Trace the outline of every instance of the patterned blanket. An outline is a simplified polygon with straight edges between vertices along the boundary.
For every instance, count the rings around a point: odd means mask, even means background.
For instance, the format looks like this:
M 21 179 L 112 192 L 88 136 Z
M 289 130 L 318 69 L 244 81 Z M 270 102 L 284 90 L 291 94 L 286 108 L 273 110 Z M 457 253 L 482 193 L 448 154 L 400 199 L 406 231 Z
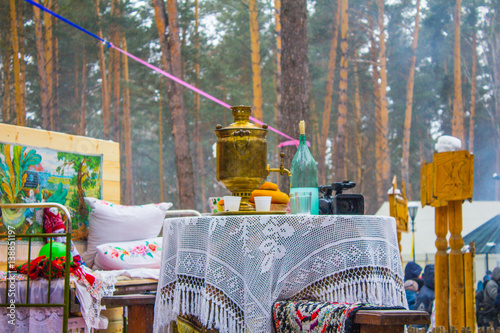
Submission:
M 274 304 L 273 309 L 273 319 L 277 333 L 300 332 L 304 332 L 321 333 L 325 332 L 342 333 L 354 333 L 359 332 L 359 325 L 354 325 L 354 316 L 358 310 L 404 309 L 404 307 L 384 307 L 378 306 L 368 303 L 354 303 L 350 304 L 346 303 L 324 302 L 301 300 L 303 301 L 279 301 Z

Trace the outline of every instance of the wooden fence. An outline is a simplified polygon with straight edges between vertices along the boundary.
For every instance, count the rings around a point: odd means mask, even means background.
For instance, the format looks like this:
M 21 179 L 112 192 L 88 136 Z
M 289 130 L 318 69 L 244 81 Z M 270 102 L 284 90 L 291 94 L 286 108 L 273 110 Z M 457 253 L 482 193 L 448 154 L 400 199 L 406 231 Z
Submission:
M 450 330 L 449 333 L 472 333 L 473 329 L 470 328 L 472 327 L 462 327 L 460 330 L 453 326 L 450 326 Z M 481 327 L 478 329 L 478 333 L 500 333 L 500 328 L 497 328 L 496 330 L 492 327 Z M 420 328 L 416 327 L 408 326 L 408 333 L 426 333 L 426 329 L 424 328 Z M 432 333 L 448 333 L 448 332 L 445 327 L 441 326 L 432 329 Z

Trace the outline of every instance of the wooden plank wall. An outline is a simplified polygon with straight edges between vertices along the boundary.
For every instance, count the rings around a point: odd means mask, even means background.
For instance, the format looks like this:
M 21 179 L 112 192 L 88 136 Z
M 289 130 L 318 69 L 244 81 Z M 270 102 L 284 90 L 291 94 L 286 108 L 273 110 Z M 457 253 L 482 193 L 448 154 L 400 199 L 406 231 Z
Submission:
M 83 154 L 103 154 L 102 187 L 104 200 L 119 204 L 120 202 L 120 151 L 118 143 L 110 141 L 102 140 L 50 131 L 17 126 L 0 123 L 0 142 L 24 145 L 33 147 L 48 148 L 61 151 L 78 153 Z M 18 242 L 16 245 L 16 259 L 23 263 L 27 258 L 27 245 Z M 0 241 L 0 263 L 5 261 L 6 245 L 6 241 Z M 77 244 L 77 248 L 82 255 L 86 248 L 86 243 Z M 37 253 L 43 244 L 33 244 L 32 255 Z

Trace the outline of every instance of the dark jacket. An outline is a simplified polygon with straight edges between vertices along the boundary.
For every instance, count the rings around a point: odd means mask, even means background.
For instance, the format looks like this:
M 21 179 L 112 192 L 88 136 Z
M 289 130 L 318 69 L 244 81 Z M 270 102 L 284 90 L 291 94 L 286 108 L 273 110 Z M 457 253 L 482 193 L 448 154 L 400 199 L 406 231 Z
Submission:
M 435 295 L 434 290 L 434 265 L 430 264 L 425 266 L 424 272 L 422 276 L 424 281 L 424 285 L 419 292 L 417 296 L 414 309 L 422 311 L 427 311 L 430 315 L 432 312 L 432 306 Z

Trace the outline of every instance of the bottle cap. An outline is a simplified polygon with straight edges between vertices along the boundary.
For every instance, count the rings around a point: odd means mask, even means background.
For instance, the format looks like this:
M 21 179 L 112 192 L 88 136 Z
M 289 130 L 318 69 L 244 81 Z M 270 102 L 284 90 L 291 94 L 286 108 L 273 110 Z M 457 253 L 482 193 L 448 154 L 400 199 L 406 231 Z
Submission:
M 302 120 L 299 123 L 299 131 L 300 135 L 305 135 L 305 122 L 306 121 Z

